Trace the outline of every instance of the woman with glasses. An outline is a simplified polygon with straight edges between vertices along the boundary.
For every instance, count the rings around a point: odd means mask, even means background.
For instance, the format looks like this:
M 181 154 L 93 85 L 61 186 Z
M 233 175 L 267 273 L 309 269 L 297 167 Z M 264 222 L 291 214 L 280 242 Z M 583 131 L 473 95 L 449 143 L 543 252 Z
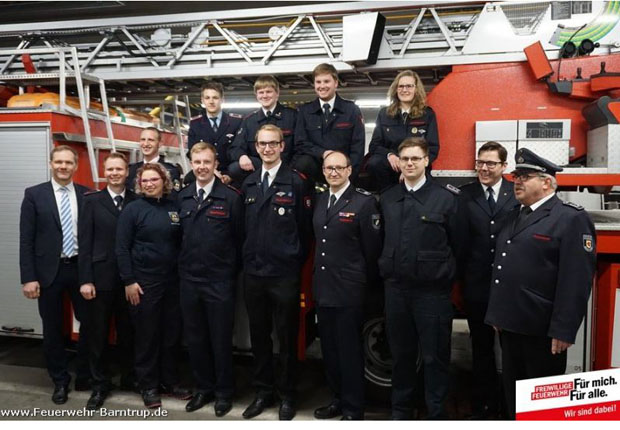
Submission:
M 181 228 L 176 203 L 168 198 L 173 187 L 169 172 L 160 163 L 147 163 L 137 171 L 135 189 L 141 197 L 129 203 L 119 216 L 117 231 L 116 250 L 120 275 L 125 287 L 126 298 L 130 304 L 129 309 L 135 333 L 135 373 L 146 408 L 156 408 L 161 406 L 161 393 L 184 399 L 192 397 L 189 392 L 175 388 L 178 381 L 176 369 L 175 356 L 181 333 L 181 320 L 177 266 L 181 236 Z
M 409 137 L 423 137 L 427 143 L 429 151 L 429 160 L 431 164 L 437 157 L 439 152 L 439 141 L 436 117 L 432 109 L 426 105 L 426 94 L 420 78 L 416 72 L 407 70 L 398 74 L 390 86 L 388 93 L 390 105 L 381 109 L 378 115 L 369 148 L 368 169 L 376 182 L 376 189 L 380 191 L 393 184 L 397 183 L 401 175 L 397 153 L 397 149 L 401 142 Z

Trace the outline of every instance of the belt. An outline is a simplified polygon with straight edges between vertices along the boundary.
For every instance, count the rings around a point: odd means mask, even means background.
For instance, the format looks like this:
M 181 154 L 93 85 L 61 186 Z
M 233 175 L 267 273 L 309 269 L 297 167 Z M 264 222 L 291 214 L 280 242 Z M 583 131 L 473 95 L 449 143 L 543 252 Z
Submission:
M 76 263 L 78 260 L 78 255 L 71 257 L 62 257 L 60 258 L 60 262 L 66 264 Z

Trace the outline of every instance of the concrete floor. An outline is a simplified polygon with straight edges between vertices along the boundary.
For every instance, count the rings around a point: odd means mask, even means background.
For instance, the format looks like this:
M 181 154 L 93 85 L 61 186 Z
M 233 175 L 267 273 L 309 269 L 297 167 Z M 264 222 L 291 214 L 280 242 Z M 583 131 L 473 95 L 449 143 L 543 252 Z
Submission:
M 212 403 L 193 413 L 185 413 L 185 401 L 164 398 L 162 409 L 158 412 L 145 410 L 139 394 L 117 391 L 113 391 L 107 399 L 102 412 L 97 412 L 89 416 L 84 409 L 90 393 L 70 391 L 68 403 L 58 406 L 50 401 L 52 387 L 45 368 L 40 340 L 0 336 L 0 420 L 46 419 L 79 420 L 89 419 L 144 420 L 144 413 L 158 414 L 147 419 L 164 420 L 242 420 L 242 412 L 252 400 L 254 394 L 250 386 L 251 374 L 251 357 L 241 355 L 235 356 L 236 394 L 232 411 L 223 418 L 215 418 Z M 452 388 L 447 407 L 451 419 L 463 419 L 469 412 L 469 391 L 471 384 L 471 361 L 467 325 L 464 320 L 455 320 L 452 347 Z M 330 402 L 331 395 L 326 385 L 321 362 L 318 358 L 310 358 L 300 365 L 298 413 L 294 420 L 313 420 L 313 410 Z M 390 418 L 389 391 L 368 392 L 366 420 L 384 420 Z M 185 358 L 181 364 L 182 385 L 191 386 L 191 374 Z M 254 420 L 278 420 L 278 408 L 273 406 Z M 30 414 L 25 416 L 4 416 L 11 413 Z M 310 350 L 316 352 L 317 346 L 313 345 Z

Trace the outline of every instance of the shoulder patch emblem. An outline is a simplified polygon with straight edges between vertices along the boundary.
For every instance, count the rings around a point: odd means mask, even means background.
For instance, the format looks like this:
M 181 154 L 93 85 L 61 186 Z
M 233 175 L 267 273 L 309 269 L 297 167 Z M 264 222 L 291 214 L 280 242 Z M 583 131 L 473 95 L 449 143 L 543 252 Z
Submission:
M 458 188 L 450 184 L 446 184 L 445 187 L 448 190 L 457 195 L 459 195 L 461 192 L 462 191 Z
M 594 247 L 594 243 L 592 235 L 588 235 L 584 234 L 583 237 L 583 246 L 586 252 L 593 252 Z
M 311 209 L 312 207 L 312 200 L 311 196 L 305 196 L 304 199 L 304 204 L 307 209 Z
M 361 194 L 368 196 L 369 196 L 373 195 L 371 193 L 367 191 L 362 188 L 356 188 L 356 191 Z
M 573 202 L 567 201 L 563 201 L 562 203 L 567 206 L 571 207 L 577 210 L 582 210 L 584 209 L 583 206 L 577 204 Z
M 173 187 L 175 191 L 179 192 L 181 189 L 181 182 L 177 179 L 176 178 L 173 182 Z
M 379 230 L 381 226 L 381 215 L 379 214 L 372 214 L 371 217 L 372 227 L 377 230 Z

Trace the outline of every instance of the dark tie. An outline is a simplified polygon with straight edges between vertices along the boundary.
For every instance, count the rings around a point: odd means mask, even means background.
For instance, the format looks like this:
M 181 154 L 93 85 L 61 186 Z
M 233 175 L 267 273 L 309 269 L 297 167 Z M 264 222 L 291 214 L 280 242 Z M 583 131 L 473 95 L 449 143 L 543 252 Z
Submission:
M 407 112 L 402 112 L 403 123 L 406 124 L 408 117 L 409 113 Z
M 323 106 L 324 119 L 326 123 L 328 122 L 330 113 L 330 107 L 329 103 L 325 103 Z
M 123 197 L 120 195 L 118 195 L 114 197 L 114 200 L 116 204 L 117 209 L 120 211 L 122 209 Z
M 327 212 L 328 215 L 333 208 L 335 204 L 337 199 L 335 195 L 336 194 L 331 194 L 329 201 Z
M 201 203 L 203 202 L 205 195 L 205 190 L 202 188 L 201 187 L 198 191 L 198 202 Z
M 488 194 L 488 198 L 487 199 L 490 209 L 492 213 L 494 212 L 496 207 L 496 203 L 494 197 L 493 198 L 494 192 L 494 191 L 492 187 L 488 187 L 487 190 Z
M 214 118 L 209 118 L 212 123 L 212 128 L 214 132 L 217 132 L 218 128 L 217 121 L 217 117 L 212 117 Z
M 518 216 L 516 225 L 515 230 L 519 230 L 525 223 L 530 214 L 534 211 L 528 206 L 523 206 L 520 210 L 519 216 Z
M 262 182 L 261 187 L 263 195 L 266 195 L 267 192 L 269 187 L 269 173 L 266 171 L 265 171 Z
M 272 112 L 271 111 L 267 111 L 266 113 L 266 117 L 269 118 L 272 116 Z

